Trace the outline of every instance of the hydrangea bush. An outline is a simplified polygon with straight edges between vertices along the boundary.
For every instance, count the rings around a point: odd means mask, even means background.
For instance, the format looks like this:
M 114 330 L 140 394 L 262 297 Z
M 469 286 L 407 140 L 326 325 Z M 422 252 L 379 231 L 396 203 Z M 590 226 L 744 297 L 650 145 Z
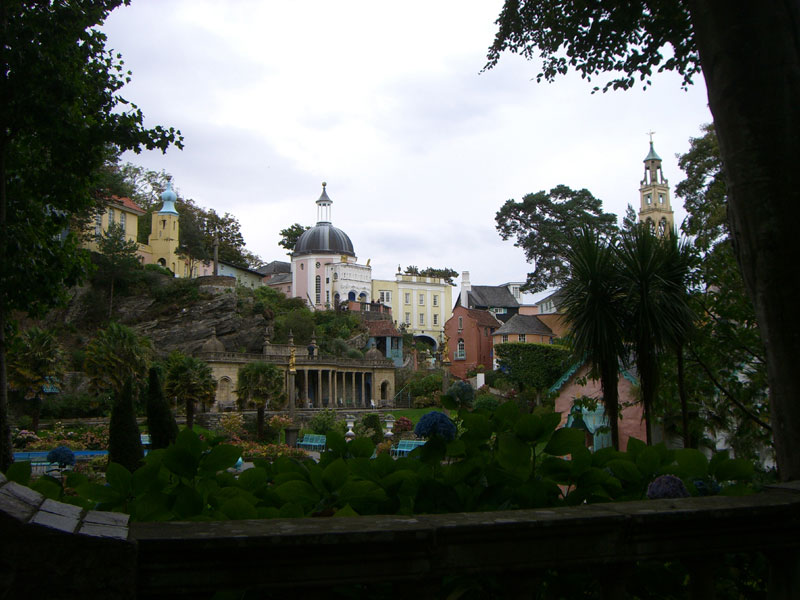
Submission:
M 74 465 L 76 461 L 74 453 L 69 447 L 64 446 L 60 446 L 48 452 L 47 459 L 49 462 L 58 464 L 60 468 L 64 469 L 68 466 Z
M 427 438 L 437 435 L 448 441 L 455 439 L 457 431 L 455 423 L 444 413 L 437 411 L 432 411 L 422 416 L 415 428 L 414 432 L 418 437 Z

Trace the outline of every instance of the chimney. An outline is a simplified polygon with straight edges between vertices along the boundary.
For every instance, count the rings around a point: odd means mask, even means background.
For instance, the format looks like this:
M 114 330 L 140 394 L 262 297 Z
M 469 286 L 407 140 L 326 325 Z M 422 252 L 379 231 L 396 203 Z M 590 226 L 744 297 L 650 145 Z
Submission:
M 465 308 L 469 308 L 468 303 L 468 293 L 471 289 L 471 285 L 468 271 L 462 272 L 462 277 L 460 297 L 460 302 L 461 306 Z

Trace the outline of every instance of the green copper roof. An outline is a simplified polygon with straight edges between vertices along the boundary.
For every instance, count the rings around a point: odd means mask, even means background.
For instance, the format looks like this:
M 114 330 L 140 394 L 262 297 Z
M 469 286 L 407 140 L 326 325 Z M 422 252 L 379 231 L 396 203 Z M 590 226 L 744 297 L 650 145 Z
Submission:
M 650 143 L 650 149 L 648 154 L 644 160 L 644 162 L 651 160 L 662 160 L 657 154 L 654 149 L 652 140 Z

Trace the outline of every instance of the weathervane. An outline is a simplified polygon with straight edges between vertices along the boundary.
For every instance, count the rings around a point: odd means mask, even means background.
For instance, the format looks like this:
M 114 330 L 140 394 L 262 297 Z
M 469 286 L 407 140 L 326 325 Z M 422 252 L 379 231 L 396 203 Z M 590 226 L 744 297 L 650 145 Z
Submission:
M 657 133 L 656 132 L 651 130 L 652 131 L 646 132 L 646 135 L 649 135 L 651 145 L 653 141 L 653 134 Z

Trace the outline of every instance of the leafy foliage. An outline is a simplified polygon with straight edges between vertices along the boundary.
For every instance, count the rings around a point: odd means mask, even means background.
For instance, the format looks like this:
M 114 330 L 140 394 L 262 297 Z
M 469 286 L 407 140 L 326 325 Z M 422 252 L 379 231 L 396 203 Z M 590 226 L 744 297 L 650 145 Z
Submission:
M 700 69 L 688 8 L 680 2 L 670 1 L 653 3 L 635 2 L 611 7 L 603 3 L 573 3 L 556 0 L 506 0 L 497 21 L 498 31 L 488 53 L 486 69 L 495 66 L 503 51 L 510 51 L 531 59 L 538 55 L 543 66 L 535 79 L 549 82 L 573 69 L 590 81 L 601 73 L 612 73 L 615 77 L 604 85 L 603 89 L 627 89 L 635 85 L 638 79 L 646 88 L 654 71 L 675 71 L 683 76 L 683 86 L 689 85 Z
M 454 279 L 459 275 L 457 271 L 451 268 L 447 267 L 442 268 L 428 267 L 421 269 L 415 266 L 410 266 L 405 269 L 405 274 L 444 279 L 446 283 L 455 286 Z
M 109 463 L 118 463 L 133 472 L 140 466 L 143 455 L 141 440 L 134 407 L 135 400 L 133 379 L 129 378 L 122 389 L 114 392 L 114 400 L 109 427 Z
M 153 449 L 165 448 L 176 441 L 178 433 L 178 427 L 169 405 L 165 398 L 158 370 L 151 367 L 149 374 L 146 409 L 147 413 L 147 426 L 151 441 L 151 445 Z
M 264 412 L 269 402 L 274 409 L 282 406 L 286 398 L 283 393 L 284 383 L 284 376 L 282 371 L 275 365 L 260 361 L 247 364 L 239 370 L 236 392 L 240 406 L 251 405 L 257 408 L 257 434 L 260 440 L 263 436 L 264 422 Z
M 124 229 L 118 223 L 110 223 L 108 227 L 97 240 L 99 253 L 97 258 L 98 266 L 94 279 L 98 281 L 106 281 L 109 291 L 109 307 L 108 314 L 111 319 L 113 305 L 115 284 L 132 279 L 133 275 L 142 269 L 137 254 L 139 244 L 135 241 L 126 239 Z
M 288 227 L 279 231 L 281 239 L 277 244 L 289 251 L 289 253 L 293 252 L 299 237 L 311 227 L 309 226 L 305 226 L 298 223 L 294 223 Z
M 617 232 L 616 215 L 602 211 L 602 202 L 585 189 L 575 191 L 562 184 L 547 192 L 542 191 L 525 195 L 520 203 L 508 199 L 496 214 L 496 227 L 504 241 L 516 237 L 515 246 L 523 249 L 528 261 L 534 264 L 534 271 L 528 274 L 526 286 L 530 291 L 536 292 L 560 285 L 566 275 L 564 264 L 569 238 L 573 231 L 586 227 L 605 237 Z
M 570 351 L 566 348 L 552 344 L 504 343 L 496 346 L 495 351 L 501 369 L 507 372 L 508 377 L 524 388 L 531 388 L 538 391 L 548 390 L 566 370 L 569 365 Z
M 136 384 L 143 382 L 150 364 L 152 345 L 149 339 L 138 335 L 131 329 L 113 321 L 107 328 L 100 330 L 87 346 L 84 369 L 90 380 L 90 389 L 97 393 L 119 393 L 127 381 L 132 379 Z
M 175 351 L 170 355 L 167 365 L 165 388 L 166 393 L 184 405 L 185 409 L 187 427 L 192 429 L 194 420 L 194 408 L 197 403 L 203 403 L 212 402 L 215 396 L 217 383 L 212 374 L 211 369 L 206 363 L 199 359 Z
M 337 432 L 327 433 L 328 448 L 318 462 L 278 456 L 271 462 L 256 459 L 254 467 L 235 476 L 229 471 L 242 454 L 241 449 L 212 439 L 203 442 L 191 429 L 182 430 L 174 446 L 149 452 L 143 467 L 132 473 L 117 464 L 108 465 L 107 486 L 100 486 L 76 475 L 70 482 L 80 496 L 72 501 L 87 507 L 128 512 L 135 521 L 233 519 L 287 517 L 438 513 L 546 507 L 618 500 L 644 499 L 649 483 L 662 474 L 679 476 L 690 493 L 698 496 L 700 487 L 723 494 L 748 493 L 754 472 L 750 463 L 718 453 L 710 461 L 698 450 L 669 450 L 662 445 L 648 447 L 632 438 L 626 453 L 608 449 L 592 454 L 585 447 L 582 431 L 557 428 L 561 416 L 555 413 L 521 414 L 514 402 L 506 402 L 491 414 L 459 411 L 460 435 L 453 438 L 456 426 L 442 413 L 429 413 L 428 435 L 446 426 L 446 436 L 436 435 L 409 457 L 395 460 L 383 453 L 371 459 L 376 445 L 365 437 L 349 443 Z M 11 480 L 28 483 L 29 474 L 22 465 L 7 474 Z M 50 489 L 58 498 L 61 489 Z
M 87 254 L 79 250 L 78 235 L 68 232 L 71 224 L 79 225 L 88 218 L 106 192 L 101 169 L 110 157 L 126 150 L 165 149 L 171 144 L 182 146 L 180 132 L 158 126 L 151 129 L 144 128 L 142 111 L 134 104 L 122 98 L 119 91 L 131 78 L 118 56 L 105 49 L 106 36 L 99 25 L 123 0 L 101 0 L 90 3 L 4 3 L 0 31 L 3 47 L 0 72 L 0 130 L 0 276 L 0 406 L 0 469 L 11 461 L 7 405 L 5 360 L 7 323 L 14 309 L 36 315 L 64 299 L 66 290 L 83 276 L 88 265 Z

